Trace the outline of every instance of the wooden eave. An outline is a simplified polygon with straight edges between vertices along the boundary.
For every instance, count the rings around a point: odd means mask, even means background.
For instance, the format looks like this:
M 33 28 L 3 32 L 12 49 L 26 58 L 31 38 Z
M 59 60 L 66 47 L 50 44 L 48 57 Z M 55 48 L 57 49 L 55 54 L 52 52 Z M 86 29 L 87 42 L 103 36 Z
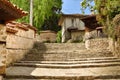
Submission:
M 5 22 L 17 19 L 27 15 L 28 13 L 22 10 L 16 6 L 11 3 L 10 1 L 6 0 L 0 0 L 0 21 L 5 21 Z
M 49 30 L 43 30 L 45 31 L 40 31 L 40 33 L 55 33 L 56 35 L 56 32 Z
M 63 21 L 64 23 L 65 18 L 77 18 L 81 19 L 89 16 L 89 15 L 77 14 L 62 14 L 58 23 L 59 26 L 62 26 Z
M 70 17 L 75 18 L 83 18 L 89 16 L 89 15 L 77 14 L 62 14 L 63 17 L 68 17 L 72 18 Z
M 98 23 L 98 21 L 96 19 L 96 15 L 92 15 L 81 19 L 85 24 L 85 26 L 91 29 L 95 29 L 100 26 Z
M 84 32 L 86 30 L 71 30 L 71 32 Z
M 97 27 L 96 30 L 99 30 L 105 28 L 103 27 Z
M 72 26 L 67 29 L 69 32 L 74 32 L 85 31 L 85 29 L 81 30 L 83 29 L 79 29 L 76 27 Z

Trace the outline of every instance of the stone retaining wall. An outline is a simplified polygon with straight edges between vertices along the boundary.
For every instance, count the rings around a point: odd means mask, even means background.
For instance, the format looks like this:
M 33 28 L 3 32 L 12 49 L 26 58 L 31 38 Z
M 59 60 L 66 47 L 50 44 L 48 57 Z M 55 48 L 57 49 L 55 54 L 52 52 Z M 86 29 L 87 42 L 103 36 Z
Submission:
M 36 40 L 42 42 L 56 42 L 57 33 L 53 31 L 48 30 L 44 31 L 41 31 L 39 36 L 38 34 Z
M 10 25 L 6 26 L 6 29 L 7 33 L 6 31 L 7 35 L 6 42 L 7 56 L 7 60 L 6 64 L 8 65 L 13 62 L 14 62 L 23 58 L 24 56 L 33 46 L 35 35 L 35 31 L 37 31 L 33 28 L 30 28 L 32 27 L 27 25 L 16 23 L 14 23 L 14 26 Z M 10 27 L 11 31 L 7 31 L 7 29 L 9 29 Z
M 120 39 L 119 36 L 115 42 L 113 39 L 110 39 L 109 44 L 110 45 L 109 48 L 113 53 L 115 57 L 120 57 Z
M 109 39 L 107 38 L 98 38 L 94 39 L 90 39 L 85 41 L 85 44 L 86 48 L 91 49 L 108 49 L 109 47 Z
M 12 63 L 23 58 L 25 54 L 27 54 L 28 51 L 33 47 L 35 35 L 36 30 L 35 28 L 31 28 L 31 26 L 26 25 L 18 23 L 11 23 L 8 25 L 0 25 L 0 74 L 6 73 L 5 72 L 5 67 Z M 3 68 L 4 66 L 4 69 L 1 68 Z
M 0 23 L 0 75 L 5 73 L 6 63 L 6 56 L 7 52 L 6 47 L 6 38 L 7 36 L 5 32 L 5 28 L 4 27 L 2 27 L 6 25 L 1 25 Z

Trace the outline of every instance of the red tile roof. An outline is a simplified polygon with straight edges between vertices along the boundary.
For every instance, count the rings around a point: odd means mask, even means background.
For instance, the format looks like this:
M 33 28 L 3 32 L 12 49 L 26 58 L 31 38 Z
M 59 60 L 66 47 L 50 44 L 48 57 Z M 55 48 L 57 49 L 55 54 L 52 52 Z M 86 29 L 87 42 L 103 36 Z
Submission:
M 10 2 L 11 1 L 5 0 L 0 0 L 0 21 L 9 21 L 17 19 L 27 15 L 28 13 L 19 8 Z
M 29 29 L 27 28 L 29 28 L 35 31 L 36 33 L 37 29 L 36 28 L 26 23 L 20 23 L 13 21 L 12 22 L 8 22 L 6 25 L 10 27 L 14 27 L 12 28 L 16 27 L 20 28 L 26 31 Z

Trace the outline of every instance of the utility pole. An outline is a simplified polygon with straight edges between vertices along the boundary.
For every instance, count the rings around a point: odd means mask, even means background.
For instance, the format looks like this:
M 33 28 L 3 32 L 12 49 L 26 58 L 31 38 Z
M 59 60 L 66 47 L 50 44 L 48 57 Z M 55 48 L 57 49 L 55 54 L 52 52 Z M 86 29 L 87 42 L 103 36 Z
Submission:
M 33 25 L 33 0 L 30 0 L 30 20 L 29 18 L 30 22 L 30 25 Z

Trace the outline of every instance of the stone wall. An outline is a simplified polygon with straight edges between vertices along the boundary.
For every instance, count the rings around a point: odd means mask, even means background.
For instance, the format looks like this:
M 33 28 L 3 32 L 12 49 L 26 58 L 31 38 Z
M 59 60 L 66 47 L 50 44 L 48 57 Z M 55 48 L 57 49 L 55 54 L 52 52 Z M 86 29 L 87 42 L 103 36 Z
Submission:
M 25 54 L 27 54 L 28 51 L 33 47 L 35 35 L 36 29 L 34 28 L 31 27 L 33 26 L 28 26 L 23 24 L 17 23 L 12 23 L 8 25 L 0 25 L 0 68 L 4 66 L 4 67 L 9 65 L 10 64 L 23 58 Z M 0 74 L 2 74 L 1 71 L 2 70 L 3 70 L 3 74 L 4 72 L 4 70 L 2 69 L 1 68 L 0 70 Z M 6 65 L 2 65 L 3 62 Z
M 35 40 L 42 42 L 56 42 L 57 33 L 53 31 L 47 30 L 45 31 L 41 31 L 40 34 L 41 35 L 37 35 L 37 39 Z
M 75 32 L 71 32 L 71 39 L 74 41 L 83 41 L 84 36 L 85 32 L 86 31 L 73 31 Z
M 111 38 L 108 40 L 110 40 L 109 43 L 109 48 L 111 51 L 111 53 L 112 51 L 115 57 L 120 57 L 120 38 L 116 38 L 118 39 L 115 41 Z
M 94 49 L 92 48 L 97 49 L 109 49 L 109 39 L 107 38 L 97 38 L 95 39 L 90 39 L 85 41 L 85 45 L 87 49 Z
M 1 25 L 0 23 L 0 74 L 4 74 L 5 73 L 6 63 L 5 65 L 6 61 L 6 52 L 7 54 L 6 50 L 7 52 L 6 47 L 6 36 L 5 29 L 6 28 L 2 27 L 6 25 Z
M 15 26 L 14 27 L 10 25 L 6 26 L 6 32 L 7 30 L 6 34 L 7 32 L 6 44 L 7 54 L 7 58 L 6 62 L 7 60 L 6 64 L 8 65 L 13 62 L 14 62 L 23 58 L 26 53 L 27 55 L 27 53 L 33 46 L 35 35 L 35 29 L 33 28 L 30 27 L 32 26 L 29 26 L 22 24 L 17 25 L 19 23 L 16 23 L 16 26 L 14 23 Z
M 71 40 L 71 34 L 67 29 L 71 27 L 79 28 L 77 29 L 80 30 L 84 30 L 85 29 L 84 24 L 85 26 L 84 22 L 79 19 L 79 17 L 77 18 L 66 17 L 64 20 L 64 21 L 61 26 L 62 26 L 62 42 L 67 42 L 70 38 Z

